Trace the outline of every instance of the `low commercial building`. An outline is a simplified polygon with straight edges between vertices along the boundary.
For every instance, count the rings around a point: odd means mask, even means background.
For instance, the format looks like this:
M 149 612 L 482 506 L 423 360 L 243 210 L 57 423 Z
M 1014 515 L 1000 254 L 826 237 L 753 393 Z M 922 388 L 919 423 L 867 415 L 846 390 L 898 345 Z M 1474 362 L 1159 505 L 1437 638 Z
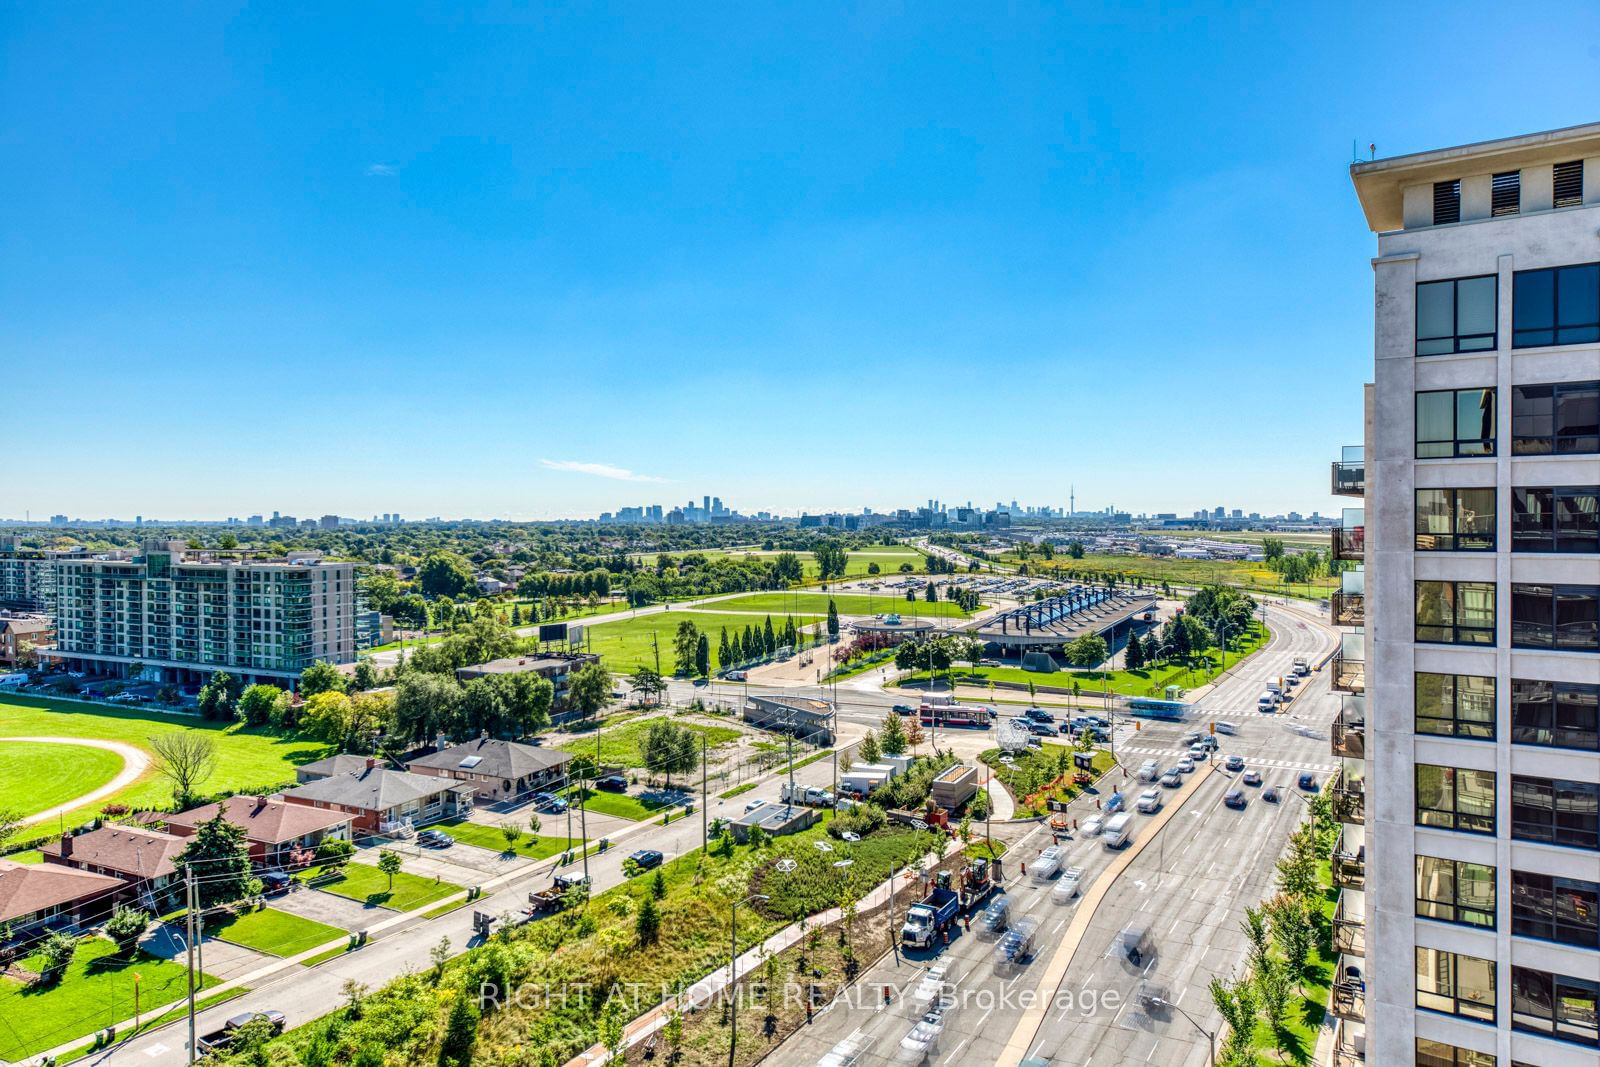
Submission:
M 350 814 L 354 833 L 372 835 L 409 836 L 418 826 L 471 812 L 475 787 L 470 783 L 449 782 L 436 777 L 379 767 L 377 759 L 368 758 L 361 770 L 333 774 L 298 786 L 282 794 L 286 802 Z
M 507 801 L 563 782 L 572 755 L 566 752 L 510 741 L 488 738 L 479 738 L 407 761 L 407 769 L 415 774 L 442 778 L 472 784 L 477 800 L 489 802 Z
M 289 803 L 280 796 L 240 795 L 173 815 L 166 818 L 166 832 L 185 838 L 193 836 L 200 825 L 216 818 L 220 812 L 228 822 L 244 829 L 252 862 L 267 867 L 304 867 L 316 846 L 326 840 L 351 840 L 352 816 L 342 812 Z
M 495 675 L 530 673 L 549 679 L 555 688 L 554 698 L 557 707 L 564 703 L 571 673 L 591 662 L 598 662 L 599 657 L 593 654 L 576 652 L 542 652 L 535 655 L 507 657 L 487 662 L 459 668 L 455 671 L 458 681 L 465 682 L 477 678 Z
M 942 808 L 954 811 L 976 794 L 978 787 L 978 771 L 974 766 L 958 764 L 947 769 L 939 774 L 930 785 L 930 798 Z
M 119 898 L 137 899 L 148 911 L 160 906 L 157 902 L 175 887 L 180 875 L 174 861 L 187 845 L 186 839 L 166 832 L 132 825 L 106 825 L 99 829 L 65 837 L 41 848 L 46 864 L 56 864 L 123 880 L 126 884 Z
M 752 725 L 765 729 L 792 734 L 810 744 L 829 745 L 833 743 L 833 705 L 829 701 L 813 698 L 777 696 L 749 695 L 743 710 L 743 719 Z
M 54 864 L 28 864 L 0 859 L 0 928 L 9 925 L 13 937 L 20 939 L 46 926 L 76 927 L 97 920 L 111 909 L 114 896 L 127 885 L 122 879 Z

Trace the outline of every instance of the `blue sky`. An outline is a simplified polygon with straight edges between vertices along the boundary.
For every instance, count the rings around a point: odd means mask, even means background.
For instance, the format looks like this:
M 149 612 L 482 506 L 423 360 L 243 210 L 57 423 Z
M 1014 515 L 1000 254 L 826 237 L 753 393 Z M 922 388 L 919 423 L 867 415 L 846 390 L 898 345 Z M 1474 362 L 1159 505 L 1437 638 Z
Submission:
M 1087 6 L 728 4 L 513 8 L 471 16 L 399 13 L 399 5 L 4 5 L 0 19 L 0 411 L 26 461 L 0 468 L 0 514 L 224 516 L 259 512 L 552 517 L 715 494 L 742 510 L 890 507 L 927 499 L 1064 503 L 1073 483 L 1080 507 L 1328 509 L 1326 462 L 1357 435 L 1370 354 L 1370 238 L 1345 171 L 1353 140 L 1387 155 L 1596 120 L 1600 92 L 1600 10 L 1582 5 L 1451 5 Z

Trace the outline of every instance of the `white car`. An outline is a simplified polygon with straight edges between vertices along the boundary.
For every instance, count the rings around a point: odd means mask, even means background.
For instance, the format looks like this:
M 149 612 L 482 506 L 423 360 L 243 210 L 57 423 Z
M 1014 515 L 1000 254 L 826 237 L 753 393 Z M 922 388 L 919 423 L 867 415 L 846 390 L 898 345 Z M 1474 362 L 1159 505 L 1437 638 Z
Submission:
M 1176 768 L 1179 772 L 1184 774 L 1191 773 L 1195 770 L 1195 764 L 1192 758 L 1186 756 L 1177 761 Z
M 1152 814 L 1160 810 L 1162 803 L 1162 796 L 1160 790 L 1152 788 L 1141 793 L 1137 802 L 1137 810 L 1142 813 Z
M 1104 816 L 1097 815 L 1089 818 L 1081 824 L 1078 833 L 1086 839 L 1094 839 L 1100 837 L 1104 827 Z
M 1066 869 L 1052 888 L 1052 901 L 1059 904 L 1063 904 L 1072 900 L 1078 894 L 1083 879 L 1084 869 L 1080 866 L 1074 866 Z
M 748 802 L 744 807 L 744 811 L 748 813 L 766 805 L 766 801 L 761 799 L 755 799 Z

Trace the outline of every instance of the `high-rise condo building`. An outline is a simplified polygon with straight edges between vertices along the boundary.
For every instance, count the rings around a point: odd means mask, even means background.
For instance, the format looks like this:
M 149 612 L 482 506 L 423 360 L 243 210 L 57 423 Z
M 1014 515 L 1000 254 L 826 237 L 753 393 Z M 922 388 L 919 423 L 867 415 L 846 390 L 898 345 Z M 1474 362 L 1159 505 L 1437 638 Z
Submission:
M 303 669 L 315 662 L 348 663 L 356 659 L 356 564 L 321 561 L 317 553 L 296 553 L 286 559 L 266 560 L 244 553 L 192 552 L 180 542 L 148 541 L 139 556 L 121 560 L 75 559 L 56 562 L 57 645 L 48 655 L 73 670 L 126 676 L 132 664 L 143 664 L 143 678 L 182 685 L 204 682 L 214 671 L 224 670 L 247 683 L 260 682 L 291 687 Z
M 1333 747 L 1345 767 L 1332 792 L 1343 835 L 1334 860 L 1339 968 L 1334 998 L 1340 1061 L 1435 1067 L 1594 1067 L 1600 1057 L 1600 565 L 1600 123 L 1352 165 L 1352 179 L 1378 246 L 1374 267 L 1375 364 L 1366 404 L 1364 445 L 1335 466 L 1335 490 L 1366 496 L 1334 536 L 1339 553 L 1365 561 L 1333 602 L 1336 621 L 1352 626 L 1332 667 L 1346 703 L 1334 728 Z

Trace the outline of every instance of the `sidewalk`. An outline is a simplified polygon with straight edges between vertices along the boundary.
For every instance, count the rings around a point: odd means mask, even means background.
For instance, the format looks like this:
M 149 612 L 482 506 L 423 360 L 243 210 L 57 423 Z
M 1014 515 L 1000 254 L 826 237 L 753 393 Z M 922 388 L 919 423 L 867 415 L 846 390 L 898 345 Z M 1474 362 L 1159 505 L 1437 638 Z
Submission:
M 709 1004 L 730 984 L 730 979 L 740 974 L 747 975 L 769 955 L 777 954 L 799 942 L 808 930 L 837 922 L 843 916 L 839 908 L 833 908 L 791 924 L 740 955 L 733 965 L 733 975 L 727 966 L 719 967 L 684 992 L 684 1004 L 696 1009 Z M 670 1006 L 664 1002 L 634 1020 L 625 1027 L 624 1047 L 630 1047 L 656 1033 L 666 1024 Z M 891 899 L 897 883 L 903 888 L 905 874 L 885 881 L 863 896 L 857 904 L 858 912 L 866 912 Z M 584 1067 L 606 1061 L 609 1052 L 603 1045 L 597 1044 L 567 1062 L 566 1067 Z M 963 848 L 959 840 L 949 839 L 941 856 L 942 860 Z

